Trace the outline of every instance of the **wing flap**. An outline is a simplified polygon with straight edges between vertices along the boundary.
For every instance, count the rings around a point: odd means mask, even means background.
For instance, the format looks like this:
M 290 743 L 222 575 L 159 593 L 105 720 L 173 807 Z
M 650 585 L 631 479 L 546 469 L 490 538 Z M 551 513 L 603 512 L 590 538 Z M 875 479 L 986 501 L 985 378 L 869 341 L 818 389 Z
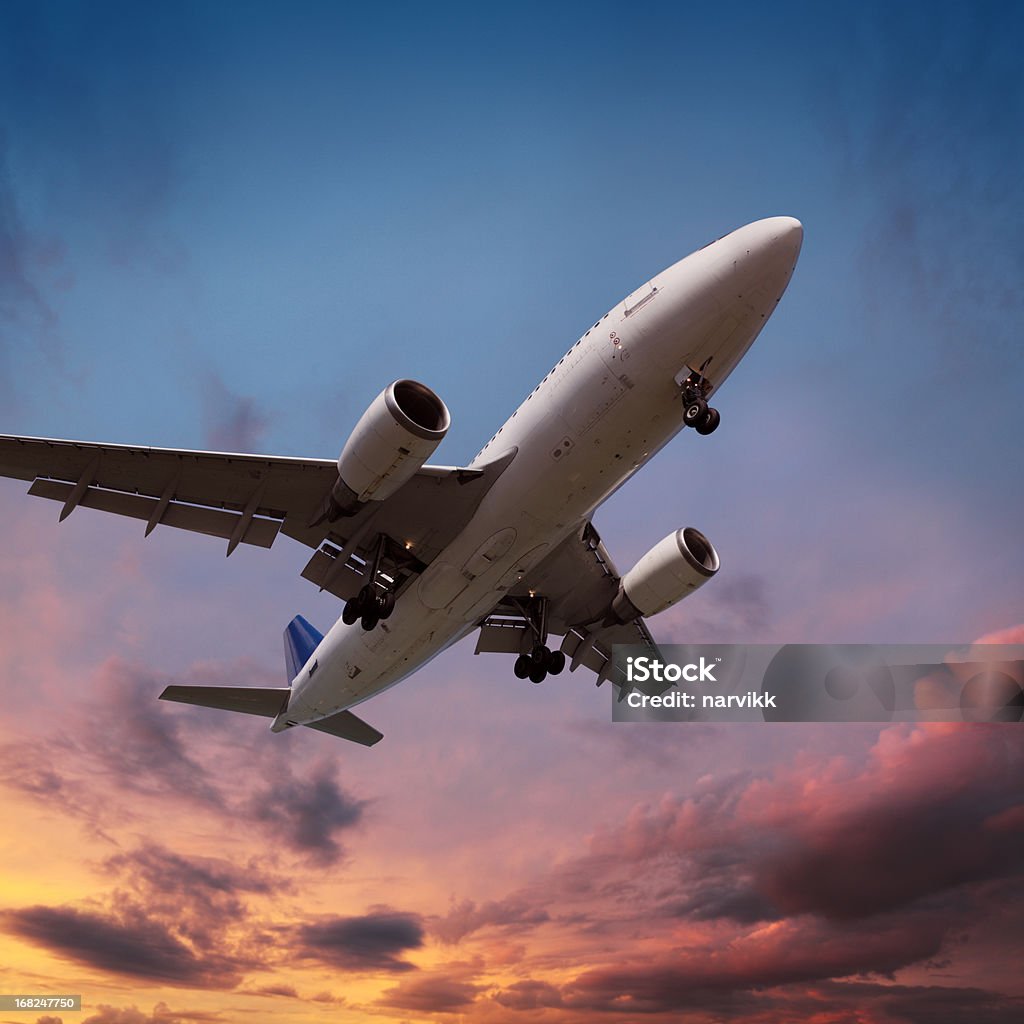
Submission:
M 318 586 L 322 590 L 326 590 L 345 601 L 355 597 L 366 581 L 365 576 L 357 570 L 349 558 L 344 565 L 338 565 L 336 557 L 321 548 L 315 552 L 302 571 L 301 576 Z
M 162 524 L 229 540 L 243 519 L 242 515 L 224 510 L 170 501 L 166 506 L 160 520 Z M 140 495 L 94 487 L 88 487 L 78 503 L 83 506 L 149 522 L 157 510 L 158 500 Z M 252 517 L 240 541 L 269 549 L 275 540 L 281 525 L 280 520 Z M 75 490 L 71 484 L 42 478 L 34 480 L 28 494 L 65 503 Z
M 285 708 L 291 688 L 238 687 L 171 685 L 165 688 L 158 699 L 193 705 L 274 718 Z
M 639 619 L 629 623 L 600 628 L 593 632 L 577 627 L 566 633 L 560 648 L 570 661 L 570 671 L 574 671 L 582 665 L 598 675 L 598 685 L 609 678 L 615 686 L 622 688 L 626 681 L 625 674 L 614 666 L 612 660 L 612 645 L 642 645 L 648 648 L 652 657 L 661 658 L 657 646 L 643 620 Z M 631 688 L 653 696 L 663 693 L 673 685 L 651 681 L 640 684 L 633 684 Z
M 358 717 L 350 711 L 346 710 L 329 717 L 313 723 L 307 723 L 307 727 L 366 746 L 372 746 L 383 738 L 383 734 Z
M 95 464 L 94 478 L 88 483 L 103 488 L 159 498 L 173 485 L 173 497 L 177 502 L 243 511 L 260 489 L 260 500 L 255 514 L 283 518 L 287 512 L 300 511 L 306 514 L 315 509 L 337 479 L 337 464 L 331 460 L 179 450 L 0 435 L 0 476 L 30 480 L 41 477 L 76 483 Z

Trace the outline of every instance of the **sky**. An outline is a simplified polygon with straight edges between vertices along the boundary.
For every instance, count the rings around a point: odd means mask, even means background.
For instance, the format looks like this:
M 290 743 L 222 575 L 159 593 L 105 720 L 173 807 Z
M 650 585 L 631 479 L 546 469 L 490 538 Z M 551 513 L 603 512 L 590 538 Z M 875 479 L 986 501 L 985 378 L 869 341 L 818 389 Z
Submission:
M 454 422 L 434 461 L 466 463 L 580 334 L 643 280 L 714 238 L 761 216 L 799 216 L 806 234 L 794 280 L 763 334 L 715 399 L 723 424 L 712 437 L 680 436 L 596 513 L 595 523 L 622 570 L 672 529 L 692 524 L 712 537 L 724 567 L 701 592 L 650 622 L 661 642 L 967 643 L 981 638 L 1024 642 L 1021 440 L 1024 173 L 1019 4 L 431 5 L 10 3 L 0 5 L 0 432 L 28 435 L 334 458 L 371 398 L 396 377 L 422 379 L 445 398 Z M 287 539 L 224 559 L 222 542 L 79 511 L 62 524 L 17 481 L 0 481 L 0 992 L 80 992 L 83 1013 L 6 1016 L 39 1024 L 184 1024 L 188 1022 L 740 1022 L 1004 1024 L 1024 1016 L 1023 741 L 1015 726 L 611 724 L 608 691 L 576 672 L 533 686 L 467 640 L 361 710 L 386 739 L 369 751 L 311 731 L 270 735 L 263 721 L 156 702 L 167 682 L 283 685 L 282 629 L 299 612 L 325 632 L 341 607 L 298 577 L 307 555 Z

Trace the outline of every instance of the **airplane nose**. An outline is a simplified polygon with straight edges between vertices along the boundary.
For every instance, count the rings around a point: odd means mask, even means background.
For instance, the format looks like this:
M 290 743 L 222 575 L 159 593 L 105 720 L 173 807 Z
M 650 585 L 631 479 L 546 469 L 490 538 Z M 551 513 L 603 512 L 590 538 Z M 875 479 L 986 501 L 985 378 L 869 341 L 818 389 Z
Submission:
M 773 236 L 773 244 L 782 250 L 784 255 L 795 261 L 801 249 L 803 238 L 803 227 L 800 221 L 792 217 L 782 216 L 769 219 L 764 223 L 769 226 Z
M 653 340 L 649 346 L 652 359 L 675 374 L 683 363 L 691 368 L 709 367 L 706 375 L 717 387 L 750 346 L 778 304 L 792 277 L 802 244 L 804 227 L 795 217 L 781 216 L 763 219 L 738 228 L 674 265 L 653 281 L 648 294 L 666 296 L 645 308 L 643 330 Z M 632 296 L 627 301 L 627 317 L 638 305 L 629 306 Z
M 802 246 L 803 230 L 801 222 L 793 217 L 780 216 L 760 220 L 737 230 L 723 240 L 723 265 L 729 268 L 729 277 L 735 282 L 741 281 L 750 289 L 760 283 L 772 291 L 786 285 L 793 271 Z
M 758 221 L 737 233 L 750 232 L 750 237 L 746 241 L 750 250 L 758 250 L 761 258 L 784 265 L 787 269 L 791 269 L 801 249 L 803 238 L 803 227 L 800 221 L 793 217 L 779 216 Z

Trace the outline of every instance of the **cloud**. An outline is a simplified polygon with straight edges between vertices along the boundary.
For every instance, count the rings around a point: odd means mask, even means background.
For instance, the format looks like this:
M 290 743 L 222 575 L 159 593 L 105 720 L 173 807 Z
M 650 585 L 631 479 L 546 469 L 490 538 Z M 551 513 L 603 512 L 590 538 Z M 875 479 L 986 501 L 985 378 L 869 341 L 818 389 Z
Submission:
M 996 727 L 922 725 L 884 728 L 863 766 L 841 757 L 779 769 L 774 777 L 731 779 L 681 797 L 669 797 L 656 807 L 637 807 L 622 826 L 595 834 L 592 852 L 636 865 L 669 855 L 679 858 L 695 886 L 673 908 L 706 919 L 712 910 L 740 920 L 810 913 L 837 920 L 853 920 L 896 909 L 965 884 L 1018 873 L 1024 860 L 1024 830 L 1014 817 L 999 817 L 1019 805 L 1019 775 L 1022 753 L 1016 733 Z
M 238 734 L 253 724 L 226 713 L 204 714 L 156 700 L 171 679 L 119 658 L 110 658 L 95 670 L 87 685 L 88 700 L 64 708 L 61 734 L 31 741 L 21 740 L 0 746 L 0 781 L 20 791 L 58 801 L 65 814 L 81 819 L 94 831 L 131 816 L 141 797 L 165 802 L 260 828 L 272 849 L 283 848 L 320 867 L 337 863 L 345 853 L 339 837 L 362 821 L 368 802 L 348 792 L 336 778 L 337 762 L 326 760 L 310 763 L 315 746 L 304 736 L 262 746 L 254 753 L 239 748 Z M 235 665 L 198 665 L 186 680 L 215 685 L 242 678 L 259 679 L 261 674 L 249 664 Z M 116 718 L 117 731 L 108 726 Z
M 51 13 L 29 6 L 17 15 L 17 28 L 0 39 L 0 89 L 9 99 L 6 124 L 29 168 L 45 209 L 51 210 L 56 218 L 93 227 L 90 256 L 103 255 L 114 265 L 134 267 L 141 264 L 163 272 L 179 270 L 186 258 L 167 220 L 182 181 L 179 168 L 184 119 L 179 110 L 180 96 L 166 88 L 167 76 L 177 63 L 171 46 L 186 44 L 192 28 L 183 21 L 152 34 L 144 20 L 126 10 L 115 22 L 72 10 L 56 21 Z
M 343 853 L 336 834 L 361 822 L 366 802 L 355 798 L 342 789 L 334 777 L 334 768 L 332 762 L 324 761 L 300 777 L 288 775 L 276 777 L 265 788 L 255 792 L 247 805 L 247 813 L 252 820 L 267 824 L 295 850 L 308 854 L 313 863 L 327 865 L 337 862 Z
M 422 1013 L 442 1013 L 463 1011 L 473 1003 L 482 988 L 466 981 L 443 974 L 436 974 L 431 976 L 412 978 L 384 991 L 376 1004 L 385 1007 Z
M 770 587 L 764 577 L 749 573 L 735 573 L 727 578 L 717 579 L 702 592 L 698 602 L 684 601 L 658 617 L 658 633 L 667 639 L 699 636 L 707 643 L 754 642 L 767 636 L 773 620 Z
M 596 1010 L 617 1008 L 649 1013 L 682 1010 L 706 993 L 728 993 L 866 974 L 892 975 L 896 970 L 936 956 L 944 938 L 938 917 L 928 922 L 878 921 L 836 931 L 826 923 L 796 919 L 765 926 L 718 945 L 710 943 L 620 967 L 605 967 L 587 971 L 561 989 L 566 1005 Z
M 267 895 L 288 887 L 288 882 L 270 877 L 252 862 L 246 868 L 221 859 L 187 856 L 147 842 L 134 850 L 109 857 L 102 865 L 103 873 L 116 877 L 118 885 L 106 898 L 93 898 L 87 906 L 31 906 L 5 911 L 1 919 L 5 931 L 79 963 L 124 976 L 200 988 L 231 988 L 238 984 L 244 970 L 263 964 L 268 951 L 242 897 L 246 894 Z
M 329 991 L 324 990 L 310 997 L 312 1002 L 329 1003 L 337 1005 L 341 1005 L 346 1003 L 345 997 L 335 995 Z
M 378 971 L 399 972 L 414 970 L 414 965 L 400 958 L 400 954 L 422 947 L 424 940 L 424 927 L 418 915 L 382 909 L 360 916 L 333 918 L 301 925 L 295 934 L 300 956 L 314 959 L 345 970 L 364 972 Z
M 518 1011 L 555 1007 L 559 1007 L 563 1004 L 561 992 L 553 985 L 545 981 L 523 980 L 509 985 L 494 995 L 495 1001 L 505 1008 Z
M 0 322 L 6 326 L 0 334 L 0 339 L 7 341 L 9 328 L 13 325 L 49 328 L 56 323 L 56 315 L 43 298 L 41 293 L 31 280 L 32 264 L 58 262 L 62 257 L 61 247 L 54 243 L 42 250 L 32 240 L 22 223 L 6 159 L 6 147 L 0 138 Z
M 532 938 L 521 967 L 544 972 L 555 963 L 537 950 L 557 949 L 559 974 L 501 987 L 493 999 L 508 1010 L 544 1010 L 573 1019 L 579 1013 L 668 1014 L 707 1012 L 709 1019 L 765 1021 L 809 1017 L 831 1005 L 828 995 L 815 1002 L 812 992 L 843 979 L 906 977 L 906 971 L 934 971 L 964 956 L 965 943 L 1017 943 L 1010 924 L 1024 908 L 1019 893 L 1024 871 L 1024 806 L 1019 785 L 1024 749 L 1012 726 L 894 725 L 872 730 L 876 740 L 864 753 L 800 753 L 765 770 L 702 777 L 685 792 L 635 806 L 625 816 L 593 832 L 587 853 L 554 866 L 503 900 L 458 903 L 432 927 L 442 941 L 475 942 L 489 950 L 485 925 L 522 922 L 522 933 Z M 910 1008 L 933 1001 L 913 987 L 887 1004 L 880 984 L 871 997 L 891 1009 L 892 1021 L 925 1019 Z M 984 999 L 968 993 L 950 1021 L 970 1021 L 968 1006 L 982 1008 Z M 1005 999 L 993 996 L 992 1021 L 1013 1019 Z M 845 1003 L 836 1010 L 835 1021 L 856 1020 Z M 566 984 L 563 971 L 575 963 L 580 973 Z M 533 928 L 544 922 L 546 939 L 537 939 Z
M 153 844 L 145 844 L 133 851 L 112 856 L 104 864 L 105 872 L 118 876 L 120 888 L 114 900 L 114 907 L 138 906 L 148 919 L 162 922 L 193 949 L 202 951 L 231 949 L 225 935 L 234 924 L 246 923 L 250 913 L 243 897 L 248 894 L 267 895 L 291 889 L 290 879 L 271 876 L 252 860 L 245 867 L 220 859 L 183 855 Z
M 446 915 L 432 923 L 432 931 L 445 943 L 455 943 L 471 933 L 487 926 L 523 926 L 530 929 L 549 920 L 548 912 L 542 908 L 531 906 L 528 902 L 515 899 L 506 899 L 499 901 L 489 901 L 479 906 L 473 900 L 464 900 L 452 907 Z
M 731 1022 L 735 1024 L 773 1024 L 778 1021 L 804 1021 L 819 1024 L 1016 1024 L 1024 1007 L 1024 999 L 1015 995 L 952 985 L 907 985 L 861 981 L 822 981 L 811 984 L 792 984 L 754 990 L 704 988 L 684 991 L 666 974 L 661 976 L 656 968 L 629 975 L 628 987 L 619 992 L 578 991 L 571 983 L 560 990 L 551 986 L 538 987 L 536 1005 L 528 993 L 520 1006 L 517 996 L 505 999 L 507 990 L 496 994 L 495 1001 L 511 1010 L 564 1007 L 565 1013 L 542 1019 L 576 1021 L 601 1013 L 616 1014 L 613 1019 L 647 1017 L 669 1021 L 683 1019 L 704 1022 Z M 531 993 L 530 982 L 508 987 Z
M 859 18 L 849 34 L 860 46 L 851 53 L 859 74 L 846 78 L 848 95 L 833 93 L 834 74 L 821 94 L 823 125 L 847 164 L 841 180 L 844 198 L 855 203 L 863 230 L 862 276 L 866 304 L 878 318 L 879 335 L 888 327 L 881 311 L 904 304 L 925 327 L 917 340 L 900 336 L 900 344 L 926 344 L 933 352 L 937 337 L 950 356 L 970 345 L 972 372 L 1002 372 L 1020 356 L 1013 324 L 1021 322 L 1020 252 L 1013 226 L 1024 195 L 1018 169 L 1024 156 L 1020 134 L 1014 128 L 1024 117 L 1024 92 L 1003 19 L 952 5 L 934 9 L 926 20 L 909 8 L 894 10 L 884 19 Z
M 99 763 L 120 787 L 149 795 L 176 795 L 219 811 L 225 808 L 225 796 L 199 762 L 179 719 L 167 713 L 166 707 L 156 700 L 163 687 L 163 680 L 141 666 L 111 658 L 98 669 L 92 697 L 111 709 L 118 719 L 118 730 L 113 735 L 101 716 L 96 716 L 78 732 L 82 753 Z
M 994 631 L 986 634 L 974 642 L 979 645 L 990 644 L 1024 644 L 1024 624 L 1021 624 Z
M 40 277 L 50 270 L 59 270 L 64 258 L 64 245 L 56 239 L 43 240 L 35 237 L 24 225 L 8 165 L 6 140 L 0 133 L 0 397 L 8 407 L 18 398 L 10 379 L 9 358 L 21 348 L 26 348 L 26 340 L 40 347 L 51 361 L 59 358 L 60 350 L 55 333 L 58 318 L 53 308 L 44 296 Z
M 205 375 L 202 386 L 202 412 L 205 429 L 205 443 L 210 450 L 238 453 L 258 453 L 264 446 L 264 436 L 271 419 L 258 405 L 254 398 L 239 395 L 227 387 L 219 374 L 211 372 Z
M 292 986 L 284 984 L 278 984 L 276 985 L 266 985 L 253 990 L 256 994 L 289 998 L 298 998 L 298 991 Z
M 161 1002 L 154 1006 L 153 1011 L 148 1014 L 134 1007 L 120 1008 L 110 1005 L 100 1004 L 96 1013 L 85 1019 L 81 1024 L 187 1024 L 187 1022 L 217 1022 L 224 1019 L 220 1014 L 201 1011 L 172 1011 L 165 1003 Z
M 1 919 L 8 932 L 78 963 L 115 974 L 158 982 L 199 987 L 233 987 L 241 976 L 222 958 L 205 954 L 200 956 L 172 934 L 164 924 L 148 919 L 133 907 L 121 917 L 62 907 L 32 906 L 4 912 Z
M 851 983 L 831 983 L 819 987 L 802 1000 L 807 1003 L 826 1001 L 831 1007 L 846 1006 L 861 1021 L 865 1010 L 883 1021 L 937 1024 L 1012 1024 L 1024 1015 L 1024 998 L 1005 993 L 986 991 L 978 988 L 947 985 L 914 986 L 902 985 L 884 985 L 861 982 Z

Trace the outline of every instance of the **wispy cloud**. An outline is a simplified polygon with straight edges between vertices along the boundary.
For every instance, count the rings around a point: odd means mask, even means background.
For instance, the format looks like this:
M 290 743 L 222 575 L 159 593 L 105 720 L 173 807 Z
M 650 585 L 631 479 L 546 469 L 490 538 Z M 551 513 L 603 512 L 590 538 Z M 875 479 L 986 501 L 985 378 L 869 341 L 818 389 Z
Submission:
M 237 394 L 227 386 L 220 375 L 210 371 L 203 377 L 201 394 L 205 444 L 210 450 L 243 453 L 259 453 L 264 446 L 264 436 L 270 423 L 270 416 L 261 409 L 255 398 Z

